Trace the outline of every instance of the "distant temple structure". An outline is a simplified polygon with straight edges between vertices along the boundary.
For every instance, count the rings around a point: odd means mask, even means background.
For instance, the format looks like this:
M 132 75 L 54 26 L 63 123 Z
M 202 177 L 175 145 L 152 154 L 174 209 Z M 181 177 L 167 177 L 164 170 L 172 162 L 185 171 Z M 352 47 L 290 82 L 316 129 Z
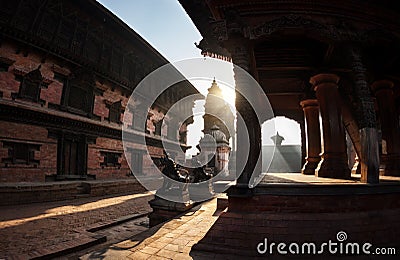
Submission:
M 222 91 L 214 78 L 207 94 L 205 105 L 205 114 L 203 117 L 204 123 L 204 127 L 203 131 L 205 135 L 199 142 L 198 148 L 201 152 L 202 158 L 198 158 L 204 163 L 208 161 L 207 166 L 213 169 L 214 174 L 218 174 L 222 171 L 227 173 L 230 153 L 231 149 L 229 141 L 231 139 L 233 144 L 235 137 L 230 135 L 235 133 L 234 126 L 234 115 L 229 106 L 226 102 L 223 97 Z
M 234 115 L 230 107 L 224 99 L 221 89 L 214 78 L 211 86 L 208 90 L 205 105 L 205 115 L 203 116 L 204 122 L 204 128 L 203 132 L 206 134 L 209 133 L 215 124 L 225 135 L 229 143 L 230 137 L 235 138 L 230 134 L 234 133 Z
M 284 140 L 286 139 L 282 136 L 278 134 L 280 133 L 278 131 L 275 136 L 270 137 L 271 141 L 272 139 L 274 143 L 276 146 L 281 146 L 283 140 Z
M 280 135 L 278 131 L 275 135 L 269 138 L 274 141 L 274 145 L 263 145 L 262 148 L 263 159 L 262 160 L 262 172 L 281 173 L 291 173 L 300 172 L 301 168 L 301 145 L 282 145 L 282 142 L 286 139 Z M 272 161 L 270 159 L 272 155 Z M 270 162 L 270 165 L 267 163 Z
M 203 156 L 203 158 L 200 158 L 202 162 L 208 162 L 207 165 L 208 167 L 213 169 L 213 174 L 223 173 L 227 174 L 228 169 L 229 157 L 231 149 L 229 146 L 229 142 L 227 141 L 225 133 L 224 134 L 216 124 L 210 130 L 208 134 L 199 141 L 198 148 Z

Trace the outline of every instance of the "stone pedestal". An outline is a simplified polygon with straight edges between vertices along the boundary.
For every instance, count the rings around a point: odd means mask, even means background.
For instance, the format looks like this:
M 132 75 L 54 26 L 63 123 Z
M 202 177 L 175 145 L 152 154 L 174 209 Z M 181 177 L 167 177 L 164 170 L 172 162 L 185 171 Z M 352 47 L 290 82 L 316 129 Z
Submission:
M 152 227 L 161 223 L 169 220 L 179 215 L 193 207 L 194 203 L 190 200 L 189 193 L 187 189 L 187 185 L 183 185 L 183 188 L 173 188 L 165 191 L 163 190 L 157 190 L 154 200 L 148 201 L 153 210 L 149 215 L 149 226 Z M 171 200 L 164 199 L 166 198 L 171 199 Z
M 346 179 L 350 178 L 351 174 L 348 165 L 346 149 L 345 132 L 342 121 L 340 99 L 338 91 L 338 85 L 339 77 L 334 74 L 319 74 L 310 78 L 310 83 L 313 85 L 317 98 L 319 104 L 322 121 L 323 135 L 323 141 L 321 149 L 322 153 L 322 158 L 316 170 L 316 175 L 319 177 L 324 177 Z
M 319 163 L 321 159 L 320 155 L 321 151 L 321 138 L 320 131 L 319 114 L 319 110 L 318 101 L 315 99 L 310 99 L 304 100 L 299 104 L 302 106 L 304 112 L 306 127 L 306 144 L 307 150 L 306 161 L 302 169 L 302 174 L 314 175 Z
M 326 251 L 322 254 L 313 254 L 301 255 L 297 254 L 287 255 L 277 254 L 276 245 L 281 242 L 286 243 L 287 246 L 294 241 L 301 245 L 312 242 L 318 245 L 331 241 L 335 243 L 339 242 L 337 236 L 339 232 L 347 234 L 349 243 L 356 242 L 369 243 L 383 247 L 392 247 L 400 244 L 400 225 L 399 216 L 400 212 L 399 185 L 395 184 L 389 187 L 384 185 L 344 184 L 333 185 L 329 184 L 313 185 L 312 189 L 308 183 L 295 183 L 282 186 L 271 184 L 254 188 L 252 196 L 245 197 L 237 193 L 229 195 L 227 210 L 221 213 L 215 222 L 202 239 L 192 247 L 192 251 L 209 252 L 234 255 L 239 259 L 340 259 L 338 255 L 333 255 Z M 258 253 L 257 246 L 268 239 L 268 244 L 275 243 L 274 252 L 263 254 Z M 342 255 L 346 259 L 358 259 L 353 255 Z
M 191 183 L 188 189 L 190 198 L 190 200 L 198 202 L 207 200 L 211 198 L 215 195 L 213 190 L 213 186 L 211 181 L 204 181 L 206 182 L 196 183 Z
M 395 105 L 393 89 L 393 82 L 386 80 L 380 80 L 374 82 L 371 87 L 374 92 L 379 108 L 379 116 L 381 124 L 382 138 L 386 144 L 386 154 L 381 154 L 380 173 L 381 175 L 396 176 L 400 176 L 400 144 L 399 140 L 400 138 L 399 121 Z

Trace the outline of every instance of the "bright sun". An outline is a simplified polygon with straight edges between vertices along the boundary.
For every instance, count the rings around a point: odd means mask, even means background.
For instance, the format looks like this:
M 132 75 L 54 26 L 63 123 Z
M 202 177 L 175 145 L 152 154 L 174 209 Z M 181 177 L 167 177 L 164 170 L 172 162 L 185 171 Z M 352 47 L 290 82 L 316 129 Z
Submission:
M 219 82 L 217 78 L 216 80 L 218 85 L 222 91 L 223 97 L 223 98 L 230 106 L 234 107 L 235 105 L 235 90 L 233 86 L 229 86 L 229 85 L 222 82 Z M 208 93 L 208 88 L 210 88 L 212 83 L 212 79 L 197 79 L 193 80 L 189 80 L 196 88 L 200 93 L 206 97 Z

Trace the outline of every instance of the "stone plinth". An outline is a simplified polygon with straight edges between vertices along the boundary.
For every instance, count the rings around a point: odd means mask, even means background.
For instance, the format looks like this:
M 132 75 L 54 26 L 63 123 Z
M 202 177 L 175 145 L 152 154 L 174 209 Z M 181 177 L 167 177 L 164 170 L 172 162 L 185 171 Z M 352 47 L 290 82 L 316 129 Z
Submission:
M 187 202 L 176 202 L 167 200 L 156 196 L 153 200 L 149 201 L 149 203 L 153 210 L 149 215 L 149 226 L 152 227 L 159 224 L 169 220 L 177 216 L 193 207 L 193 203 L 191 201 Z
M 183 185 L 184 189 L 178 188 L 170 189 L 165 191 L 161 190 L 157 191 L 154 199 L 148 202 L 153 210 L 149 215 L 149 225 L 150 227 L 154 226 L 171 219 L 193 207 L 193 203 L 190 199 L 188 190 L 187 189 L 187 185 Z
M 211 181 L 204 181 L 206 182 L 195 183 L 191 183 L 188 188 L 190 200 L 194 201 L 198 201 L 198 202 L 207 200 L 213 197 L 214 197 L 215 194 L 213 189 L 213 185 Z
M 223 212 L 202 240 L 194 246 L 192 250 L 215 252 L 237 255 L 243 257 L 264 257 L 269 259 L 270 254 L 259 254 L 256 247 L 267 238 L 269 244 L 275 243 L 275 247 L 272 255 L 282 259 L 287 259 L 277 254 L 276 245 L 282 242 L 287 244 L 312 242 L 318 245 L 331 241 L 337 243 L 337 236 L 340 231 L 345 232 L 347 236 L 346 242 L 370 243 L 375 247 L 397 247 L 400 243 L 400 239 L 398 235 L 400 231 L 400 183 L 373 186 L 365 184 L 328 184 L 314 185 L 297 183 L 292 185 L 259 185 L 247 194 L 253 194 L 246 197 L 234 195 L 244 194 L 235 188 L 229 189 L 228 210 Z M 321 255 L 301 255 L 306 259 L 321 259 Z M 331 256 L 326 250 L 323 255 Z M 343 255 L 337 254 L 335 259 Z M 296 259 L 296 255 L 289 255 Z

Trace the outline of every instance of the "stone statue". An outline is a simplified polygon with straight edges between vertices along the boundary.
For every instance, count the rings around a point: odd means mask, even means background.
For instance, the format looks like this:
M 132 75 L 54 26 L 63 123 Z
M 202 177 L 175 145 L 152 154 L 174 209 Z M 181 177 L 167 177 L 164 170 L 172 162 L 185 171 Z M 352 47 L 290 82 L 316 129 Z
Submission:
M 191 180 L 190 182 L 195 183 L 206 181 L 212 178 L 212 174 L 211 173 L 207 173 L 205 170 L 206 165 L 204 165 L 202 166 L 200 162 L 197 160 L 193 158 L 192 164 L 193 168 L 192 175 L 190 176 Z
M 172 188 L 173 183 L 170 179 L 180 182 L 184 183 L 188 183 L 189 181 L 189 172 L 185 169 L 183 169 L 180 165 L 175 163 L 171 158 L 170 159 L 166 153 L 164 157 L 160 159 L 160 163 L 163 168 L 161 172 L 165 175 L 164 180 L 163 185 L 161 188 L 162 191 L 166 191 Z

